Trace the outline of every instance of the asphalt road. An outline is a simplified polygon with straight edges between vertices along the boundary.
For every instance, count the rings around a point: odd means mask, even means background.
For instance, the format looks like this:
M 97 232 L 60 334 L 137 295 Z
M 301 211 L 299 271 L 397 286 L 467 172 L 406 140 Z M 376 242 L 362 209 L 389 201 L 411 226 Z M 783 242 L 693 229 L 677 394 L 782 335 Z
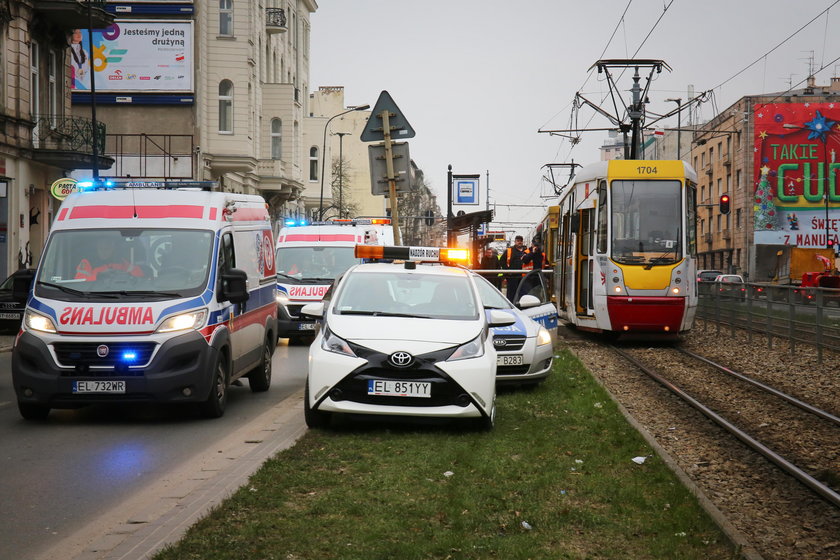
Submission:
M 288 346 L 282 340 L 274 355 L 272 387 L 266 393 L 252 393 L 246 384 L 232 388 L 225 417 L 214 420 L 202 419 L 189 407 L 139 406 L 96 406 L 73 410 L 53 410 L 46 422 L 27 422 L 19 416 L 11 383 L 11 353 L 0 353 L 0 475 L 0 557 L 20 560 L 48 558 L 142 558 L 147 551 L 175 539 L 206 511 L 244 483 L 266 458 L 292 443 L 303 433 L 302 392 L 308 349 L 304 346 Z

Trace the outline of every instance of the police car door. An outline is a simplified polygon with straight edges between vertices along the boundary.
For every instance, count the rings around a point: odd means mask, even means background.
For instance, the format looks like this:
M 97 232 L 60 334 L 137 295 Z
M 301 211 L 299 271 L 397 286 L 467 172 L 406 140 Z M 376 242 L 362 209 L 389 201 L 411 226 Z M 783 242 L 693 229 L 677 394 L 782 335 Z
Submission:
M 523 309 L 522 312 L 548 329 L 553 329 L 557 327 L 558 323 L 558 315 L 556 307 L 551 301 L 549 293 L 547 289 L 547 281 L 542 270 L 532 270 L 522 279 L 515 295 L 514 301 L 517 306 L 522 296 L 527 295 L 531 295 L 538 298 L 541 304 Z

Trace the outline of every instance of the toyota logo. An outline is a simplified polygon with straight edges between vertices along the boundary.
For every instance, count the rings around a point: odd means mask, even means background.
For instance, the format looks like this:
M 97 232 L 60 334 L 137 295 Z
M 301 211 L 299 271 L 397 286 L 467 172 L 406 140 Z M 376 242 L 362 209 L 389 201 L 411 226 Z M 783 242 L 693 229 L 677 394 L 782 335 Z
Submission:
M 109 352 L 109 347 L 106 345 L 99 345 L 96 349 L 97 354 L 100 358 L 104 358 L 108 356 Z
M 507 345 L 507 341 L 504 339 L 494 338 L 493 343 L 494 347 L 504 347 Z
M 397 367 L 407 367 L 412 363 L 413 359 L 412 355 L 407 352 L 402 351 L 398 351 L 391 354 L 389 358 L 391 364 Z

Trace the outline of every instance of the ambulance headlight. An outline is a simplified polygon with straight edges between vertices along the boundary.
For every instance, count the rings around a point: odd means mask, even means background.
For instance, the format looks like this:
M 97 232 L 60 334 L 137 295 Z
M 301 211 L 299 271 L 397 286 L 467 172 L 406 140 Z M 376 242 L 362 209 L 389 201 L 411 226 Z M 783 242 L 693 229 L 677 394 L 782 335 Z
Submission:
M 552 343 L 551 336 L 549 332 L 546 328 L 541 326 L 538 333 L 537 340 L 537 345 L 540 346 Z
M 52 320 L 49 317 L 39 314 L 27 309 L 25 313 L 23 322 L 26 328 L 30 330 L 52 333 L 56 333 L 57 331 Z
M 168 317 L 158 328 L 156 332 L 160 333 L 180 331 L 185 330 L 198 329 L 204 326 L 206 315 L 206 310 L 201 310 L 175 315 Z
M 277 290 L 275 298 L 277 303 L 282 305 L 286 305 L 289 304 L 290 300 L 286 292 L 278 291 Z

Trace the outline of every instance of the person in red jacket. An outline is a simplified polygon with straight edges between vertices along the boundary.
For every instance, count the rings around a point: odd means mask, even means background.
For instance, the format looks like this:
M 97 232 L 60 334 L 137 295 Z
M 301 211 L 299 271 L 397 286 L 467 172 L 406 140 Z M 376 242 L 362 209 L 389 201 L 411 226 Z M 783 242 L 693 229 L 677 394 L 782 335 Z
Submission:
M 96 280 L 98 275 L 108 270 L 115 270 L 124 271 L 136 277 L 140 277 L 145 276 L 139 267 L 130 264 L 128 260 L 121 256 L 116 254 L 116 243 L 115 239 L 105 236 L 97 238 L 96 245 L 96 253 L 89 258 L 83 258 L 77 266 L 76 270 L 75 279 L 82 279 L 88 281 L 92 281 Z

